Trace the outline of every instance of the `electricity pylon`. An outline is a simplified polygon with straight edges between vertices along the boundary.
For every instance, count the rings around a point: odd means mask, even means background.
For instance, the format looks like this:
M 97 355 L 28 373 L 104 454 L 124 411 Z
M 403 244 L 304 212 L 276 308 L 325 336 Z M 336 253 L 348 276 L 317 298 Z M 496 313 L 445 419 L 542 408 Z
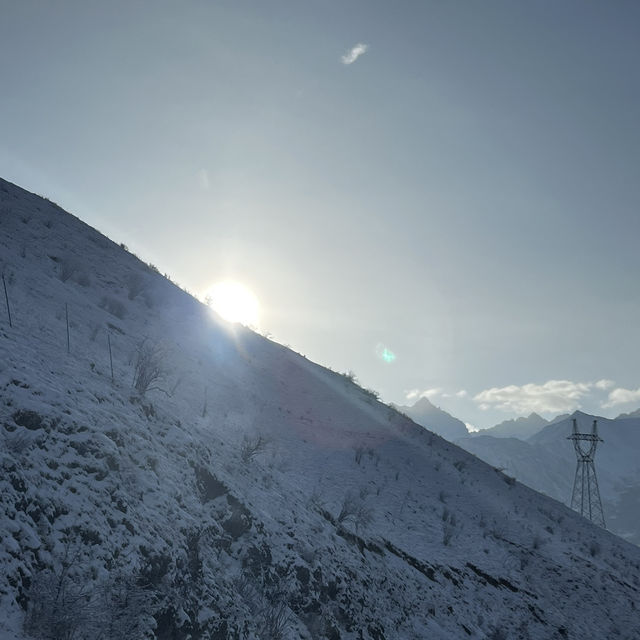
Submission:
M 577 465 L 572 493 L 571 508 L 577 511 L 583 516 L 590 519 L 594 523 L 606 528 L 600 496 L 594 463 L 594 459 L 598 442 L 604 442 L 597 434 L 597 420 L 593 420 L 592 433 L 578 433 L 576 419 L 573 418 L 573 433 L 567 438 L 573 441 L 577 459 Z M 588 450 L 583 450 L 581 442 L 588 442 Z

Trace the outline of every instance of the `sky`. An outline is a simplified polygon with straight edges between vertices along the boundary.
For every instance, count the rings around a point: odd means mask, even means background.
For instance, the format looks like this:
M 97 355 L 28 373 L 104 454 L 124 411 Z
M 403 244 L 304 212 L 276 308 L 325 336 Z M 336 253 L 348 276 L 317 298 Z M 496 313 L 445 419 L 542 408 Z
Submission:
M 52 200 L 157 267 L 203 299 L 216 283 L 233 280 L 252 290 L 259 302 L 258 330 L 337 371 L 354 371 L 363 386 L 377 390 L 385 401 L 407 404 L 423 396 L 479 429 L 534 410 L 546 417 L 578 409 L 611 417 L 640 407 L 640 297 L 638 292 L 640 220 L 640 4 L 630 1 L 376 1 L 91 1 L 0 0 L 0 176 Z

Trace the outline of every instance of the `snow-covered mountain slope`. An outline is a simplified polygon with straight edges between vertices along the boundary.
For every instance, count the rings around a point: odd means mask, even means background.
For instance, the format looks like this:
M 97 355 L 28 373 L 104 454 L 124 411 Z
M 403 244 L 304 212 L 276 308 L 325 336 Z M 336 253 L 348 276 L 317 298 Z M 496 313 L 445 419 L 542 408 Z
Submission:
M 635 543 L 640 545 L 640 467 L 637 462 L 640 449 L 640 418 L 618 418 L 614 420 L 590 415 L 577 411 L 571 416 L 550 424 L 524 442 L 514 438 L 495 438 L 488 436 L 460 439 L 456 443 L 491 464 L 501 468 L 520 481 L 561 501 L 567 503 L 570 499 L 575 474 L 576 460 L 573 444 L 567 438 L 572 428 L 572 419 L 576 418 L 580 430 L 590 433 L 594 419 L 598 420 L 598 431 L 604 442 L 598 446 L 595 463 L 607 526 L 616 533 Z
M 506 438 L 517 438 L 521 440 L 525 440 L 537 433 L 550 422 L 535 413 L 531 413 L 528 417 L 521 417 L 504 421 L 490 428 L 481 430 L 470 435 L 481 436 L 488 436 Z
M 468 431 L 466 425 L 461 421 L 445 411 L 431 403 L 428 398 L 422 397 L 412 405 L 408 406 L 398 406 L 397 409 L 408 416 L 417 423 L 451 441 L 468 435 Z
M 590 524 L 559 503 L 528 488 L 412 422 L 343 377 L 247 330 L 226 326 L 201 305 L 130 254 L 46 200 L 0 180 L 0 256 L 14 326 L 0 305 L 0 637 L 137 639 L 236 638 L 410 639 L 437 638 L 640 638 L 640 549 Z

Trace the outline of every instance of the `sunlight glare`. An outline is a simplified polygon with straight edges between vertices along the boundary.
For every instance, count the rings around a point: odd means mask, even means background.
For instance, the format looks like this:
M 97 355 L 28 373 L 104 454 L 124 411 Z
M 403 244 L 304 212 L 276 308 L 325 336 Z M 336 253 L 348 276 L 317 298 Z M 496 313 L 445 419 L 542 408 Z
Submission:
M 256 326 L 259 313 L 259 305 L 257 297 L 245 286 L 235 281 L 224 281 L 216 284 L 211 288 L 206 298 L 207 305 L 228 322 L 242 324 L 246 326 Z

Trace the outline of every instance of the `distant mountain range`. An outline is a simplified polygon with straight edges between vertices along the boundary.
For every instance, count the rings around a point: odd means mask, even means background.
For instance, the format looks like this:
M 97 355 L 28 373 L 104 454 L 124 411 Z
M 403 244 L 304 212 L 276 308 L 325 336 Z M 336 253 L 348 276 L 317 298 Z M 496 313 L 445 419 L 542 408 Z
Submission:
M 597 419 L 599 435 L 605 440 L 597 449 L 595 464 L 607 525 L 611 530 L 636 544 L 640 544 L 640 466 L 637 461 L 640 450 L 640 417 L 609 419 L 576 411 L 573 415 L 549 424 L 524 441 L 513 438 L 497 438 L 489 436 L 457 439 L 457 444 L 528 485 L 565 503 L 569 502 L 575 474 L 576 459 L 572 443 L 566 438 L 571 432 L 573 417 L 577 420 L 579 430 L 590 432 L 593 420 Z
M 528 417 L 521 417 L 514 419 L 506 420 L 493 427 L 470 434 L 478 436 L 478 435 L 498 437 L 513 437 L 521 439 L 526 439 L 541 430 L 542 428 L 551 423 L 535 413 L 531 413 Z
M 528 416 L 505 421 L 493 427 L 469 434 L 463 422 L 423 398 L 411 407 L 398 408 L 424 427 L 454 442 L 476 456 L 527 485 L 564 503 L 569 503 L 575 475 L 576 459 L 573 445 L 566 438 L 571 432 L 573 417 L 577 420 L 580 429 L 590 431 L 594 419 L 598 421 L 599 434 L 605 441 L 598 447 L 595 463 L 606 521 L 609 529 L 635 544 L 640 544 L 640 467 L 638 460 L 640 449 L 640 409 L 611 419 L 591 415 L 578 411 L 571 415 L 561 415 L 549 422 L 534 412 Z

